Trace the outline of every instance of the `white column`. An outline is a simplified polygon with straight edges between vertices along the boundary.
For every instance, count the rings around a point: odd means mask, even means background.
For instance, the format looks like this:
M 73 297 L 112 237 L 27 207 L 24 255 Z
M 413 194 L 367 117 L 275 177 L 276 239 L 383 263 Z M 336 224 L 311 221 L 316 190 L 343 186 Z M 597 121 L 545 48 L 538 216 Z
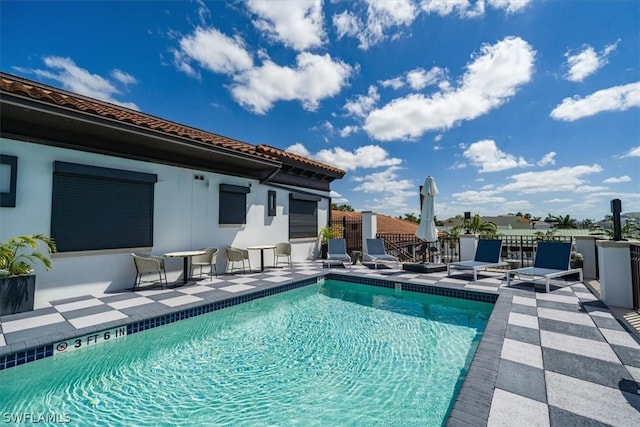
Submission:
M 460 260 L 462 261 L 473 260 L 475 257 L 476 249 L 477 245 L 478 235 L 474 234 L 459 234 L 460 242 Z
M 599 238 L 596 236 L 575 236 L 575 250 L 583 255 L 583 274 L 585 278 L 590 278 L 592 279 L 596 277 L 596 246 L 595 241 Z
M 631 278 L 630 247 L 630 243 L 625 241 L 600 240 L 596 243 L 598 250 L 601 297 L 602 301 L 606 304 L 612 306 L 632 309 L 633 302 Z
M 364 252 L 366 239 L 371 239 L 376 238 L 377 230 L 377 217 L 375 213 L 371 211 L 362 211 L 362 247 Z

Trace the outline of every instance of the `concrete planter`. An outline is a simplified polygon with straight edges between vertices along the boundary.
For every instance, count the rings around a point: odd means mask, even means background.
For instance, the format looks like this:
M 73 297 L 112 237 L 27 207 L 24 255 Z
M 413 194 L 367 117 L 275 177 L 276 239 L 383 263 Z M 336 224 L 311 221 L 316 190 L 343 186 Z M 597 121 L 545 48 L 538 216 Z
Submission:
M 5 315 L 31 311 L 34 309 L 35 282 L 36 275 L 22 275 L 20 276 L 13 276 L 0 278 L 0 315 Z

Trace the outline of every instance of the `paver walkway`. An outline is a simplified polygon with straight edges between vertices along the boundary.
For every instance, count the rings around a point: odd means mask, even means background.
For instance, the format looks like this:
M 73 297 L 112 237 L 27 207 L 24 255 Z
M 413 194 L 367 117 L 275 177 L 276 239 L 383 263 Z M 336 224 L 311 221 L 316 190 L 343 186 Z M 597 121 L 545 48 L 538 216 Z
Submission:
M 291 268 L 265 269 L 264 273 L 238 274 L 203 280 L 185 286 L 109 294 L 90 295 L 59 301 L 29 313 L 0 317 L 0 369 L 14 369 L 16 353 L 36 347 L 189 308 L 233 295 L 244 295 L 273 285 L 311 278 L 330 272 L 421 284 L 499 293 L 499 298 L 459 396 L 449 418 L 448 425 L 539 426 L 598 425 L 640 426 L 640 343 L 636 336 L 628 332 L 609 309 L 582 283 L 557 281 L 548 295 L 541 284 L 534 288 L 530 281 L 506 289 L 502 274 L 494 272 L 479 275 L 479 280 L 474 282 L 470 274 L 446 277 L 446 273 L 423 274 L 391 269 L 375 270 L 359 265 L 353 268 L 323 269 L 317 262 L 295 263 Z

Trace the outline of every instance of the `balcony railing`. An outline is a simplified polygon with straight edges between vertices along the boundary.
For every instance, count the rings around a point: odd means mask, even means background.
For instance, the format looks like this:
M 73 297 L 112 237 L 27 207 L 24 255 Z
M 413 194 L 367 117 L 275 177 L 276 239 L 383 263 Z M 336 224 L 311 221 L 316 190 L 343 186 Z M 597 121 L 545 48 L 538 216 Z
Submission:
M 631 275 L 632 273 L 632 284 L 633 306 L 634 310 L 640 310 L 640 244 L 631 244 L 630 247 Z

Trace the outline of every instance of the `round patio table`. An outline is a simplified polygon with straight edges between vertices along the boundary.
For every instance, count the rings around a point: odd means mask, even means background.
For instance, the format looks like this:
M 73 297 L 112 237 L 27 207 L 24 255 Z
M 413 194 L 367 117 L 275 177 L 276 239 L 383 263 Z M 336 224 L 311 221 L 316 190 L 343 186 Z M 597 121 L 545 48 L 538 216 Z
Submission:
M 207 252 L 203 250 L 192 250 L 190 251 L 183 251 L 164 253 L 165 257 L 179 257 L 183 258 L 183 284 L 187 284 L 188 280 L 189 271 L 188 266 L 189 268 L 189 260 L 192 256 L 203 255 Z
M 260 268 L 260 272 L 264 272 L 264 250 L 267 249 L 276 249 L 276 245 L 257 245 L 253 246 L 250 246 L 246 248 L 249 250 L 260 250 L 260 261 L 261 259 Z

